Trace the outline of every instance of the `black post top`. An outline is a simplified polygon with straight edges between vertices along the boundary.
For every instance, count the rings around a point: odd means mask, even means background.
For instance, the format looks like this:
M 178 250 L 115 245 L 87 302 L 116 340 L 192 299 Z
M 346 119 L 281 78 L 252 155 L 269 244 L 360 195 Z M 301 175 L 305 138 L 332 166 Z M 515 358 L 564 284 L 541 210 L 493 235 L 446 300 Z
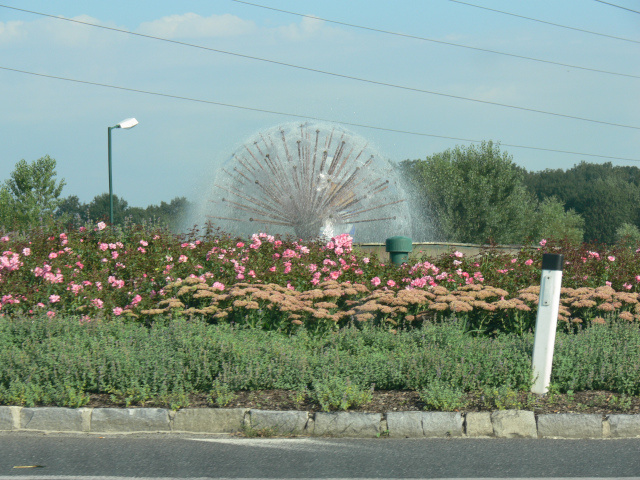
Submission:
M 561 254 L 543 254 L 542 265 L 542 270 L 561 271 L 563 270 L 564 260 L 564 256 Z

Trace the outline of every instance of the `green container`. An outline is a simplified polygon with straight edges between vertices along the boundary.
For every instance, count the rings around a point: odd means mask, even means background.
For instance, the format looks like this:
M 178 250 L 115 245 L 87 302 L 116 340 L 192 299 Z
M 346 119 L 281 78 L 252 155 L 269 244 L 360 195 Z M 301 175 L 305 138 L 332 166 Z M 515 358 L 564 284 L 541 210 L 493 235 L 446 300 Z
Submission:
M 390 255 L 391 262 L 396 265 L 400 265 L 407 262 L 409 253 L 412 251 L 412 239 L 405 236 L 394 236 L 386 239 L 386 250 Z

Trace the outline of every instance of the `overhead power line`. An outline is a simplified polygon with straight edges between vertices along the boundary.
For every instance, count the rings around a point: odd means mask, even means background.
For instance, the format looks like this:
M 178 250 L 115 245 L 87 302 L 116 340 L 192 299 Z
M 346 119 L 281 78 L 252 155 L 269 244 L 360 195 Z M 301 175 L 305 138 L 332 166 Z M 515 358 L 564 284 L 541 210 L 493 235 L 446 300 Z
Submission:
M 9 7 L 0 4 L 0 7 L 4 7 L 53 18 L 103 29 L 136 36 L 204 50 L 238 57 L 287 67 L 360 82 L 392 88 L 471 102 L 489 105 L 552 116 L 617 127 L 640 130 L 640 127 L 593 119 L 554 112 L 547 111 L 472 98 L 423 89 L 384 82 L 306 67 L 269 59 L 216 49 L 199 45 L 153 36 L 81 21 L 47 14 Z
M 462 48 L 516 58 L 559 66 L 606 74 L 634 78 L 640 78 L 640 75 L 636 75 L 610 71 L 564 63 L 532 57 L 493 50 L 424 37 L 407 34 L 364 26 L 325 18 L 312 15 L 308 15 L 258 4 L 242 0 L 231 0 L 235 2 L 256 7 L 288 14 L 308 18 L 317 19 L 326 22 L 390 35 L 429 42 L 450 46 Z
M 410 135 L 444 139 L 475 143 L 479 143 L 483 141 L 471 139 L 395 129 L 319 117 L 269 110 L 189 97 L 126 87 L 70 78 L 57 76 L 0 66 L 1 70 L 81 84 L 161 97 L 219 106 L 276 115 L 311 120 L 335 123 L 350 126 Z M 595 154 L 521 145 L 504 143 L 500 145 L 516 148 L 592 157 L 635 162 L 640 162 L 640 159 Z
M 553 26 L 586 33 L 600 36 L 618 40 L 640 44 L 640 41 L 611 35 L 578 28 L 555 23 L 534 18 L 494 9 L 458 0 L 449 0 L 449 1 L 467 6 L 481 9 L 528 20 Z
M 629 11 L 635 13 L 640 14 L 640 11 L 633 10 L 625 7 L 607 2 L 600 0 L 594 0 L 597 2 L 605 4 L 611 6 L 621 9 Z

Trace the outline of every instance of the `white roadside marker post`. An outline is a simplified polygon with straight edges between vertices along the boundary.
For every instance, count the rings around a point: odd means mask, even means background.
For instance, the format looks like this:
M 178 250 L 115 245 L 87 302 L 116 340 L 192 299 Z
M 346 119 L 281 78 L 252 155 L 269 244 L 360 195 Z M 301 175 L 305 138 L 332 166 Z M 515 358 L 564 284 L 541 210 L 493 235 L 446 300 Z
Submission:
M 539 300 L 535 331 L 532 363 L 534 382 L 530 392 L 537 394 L 547 394 L 551 375 L 555 339 L 559 309 L 559 305 L 564 259 L 563 255 L 557 254 L 543 254 L 541 280 Z

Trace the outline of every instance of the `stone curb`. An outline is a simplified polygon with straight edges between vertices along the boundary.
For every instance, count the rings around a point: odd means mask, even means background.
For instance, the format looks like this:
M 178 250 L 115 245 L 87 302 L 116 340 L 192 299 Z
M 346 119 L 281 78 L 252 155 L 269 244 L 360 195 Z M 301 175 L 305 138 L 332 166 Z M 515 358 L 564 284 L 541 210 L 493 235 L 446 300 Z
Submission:
M 389 412 L 385 414 L 354 412 L 311 413 L 304 411 L 269 411 L 243 408 L 225 409 L 206 408 L 200 409 L 188 408 L 175 411 L 159 408 L 82 408 L 46 407 L 32 408 L 13 406 L 0 406 L 0 432 L 62 432 L 85 433 L 146 433 L 171 432 L 209 434 L 226 434 L 240 432 L 265 436 L 272 435 L 306 435 L 348 437 L 439 438 L 459 437 L 464 438 L 549 438 L 572 439 L 640 438 L 640 415 L 610 414 L 543 414 L 536 416 L 532 411 L 506 410 L 491 412 L 470 412 L 465 414 L 457 412 Z

